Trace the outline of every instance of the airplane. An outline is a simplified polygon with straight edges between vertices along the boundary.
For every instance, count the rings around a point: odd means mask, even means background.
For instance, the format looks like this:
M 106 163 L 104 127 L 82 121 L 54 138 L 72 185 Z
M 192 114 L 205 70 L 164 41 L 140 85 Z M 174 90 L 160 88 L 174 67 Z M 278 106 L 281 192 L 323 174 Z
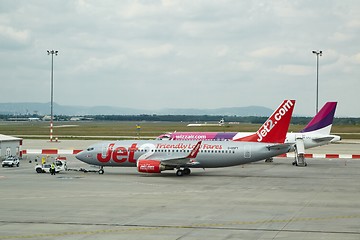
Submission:
M 285 142 L 294 144 L 291 150 L 296 152 L 293 165 L 302 166 L 308 166 L 304 158 L 305 153 L 305 149 L 316 147 L 339 141 L 342 140 L 340 136 L 330 134 L 335 113 L 337 102 L 327 102 L 308 124 L 298 133 L 287 133 L 286 140 Z M 246 141 L 246 137 L 252 134 L 251 132 L 174 132 L 160 135 L 157 139 L 166 140 L 229 140 L 240 139 Z M 265 161 L 272 161 L 272 159 L 268 159 Z M 269 119 L 276 113 L 274 112 Z
M 262 160 L 271 157 L 286 153 L 291 149 L 291 145 L 284 142 L 286 137 L 295 103 L 295 100 L 285 100 L 278 108 L 271 119 L 273 125 L 269 127 L 266 122 L 260 127 L 258 131 L 248 138 L 246 142 L 242 141 L 213 141 L 209 142 L 197 141 L 183 141 L 143 140 L 131 140 L 111 141 L 101 142 L 90 146 L 76 155 L 77 159 L 91 165 L 95 165 L 100 166 L 99 173 L 103 175 L 105 166 L 120 167 L 137 167 L 138 172 L 147 173 L 160 173 L 166 170 L 172 170 L 177 169 L 176 174 L 178 176 L 189 175 L 191 172 L 190 168 L 217 168 L 234 166 Z
M 213 124 L 205 123 L 202 124 L 198 123 L 193 123 L 186 125 L 189 127 L 200 127 L 204 126 L 208 127 L 215 126 L 224 126 L 224 119 L 222 118 L 217 124 Z

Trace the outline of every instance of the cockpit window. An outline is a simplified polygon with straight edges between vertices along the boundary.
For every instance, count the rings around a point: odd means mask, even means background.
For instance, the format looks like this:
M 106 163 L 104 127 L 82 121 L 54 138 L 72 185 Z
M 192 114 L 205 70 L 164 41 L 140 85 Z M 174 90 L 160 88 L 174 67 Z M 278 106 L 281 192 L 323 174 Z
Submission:
M 91 147 L 87 149 L 87 151 L 91 151 L 95 149 L 92 147 Z

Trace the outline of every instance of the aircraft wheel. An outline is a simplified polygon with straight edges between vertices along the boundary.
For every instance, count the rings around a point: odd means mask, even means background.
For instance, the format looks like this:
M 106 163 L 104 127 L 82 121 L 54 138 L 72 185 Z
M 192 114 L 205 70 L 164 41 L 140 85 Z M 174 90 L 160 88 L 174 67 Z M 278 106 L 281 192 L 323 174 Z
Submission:
M 97 172 L 100 174 L 104 174 L 104 170 L 102 169 L 101 169 Z
M 184 174 L 183 170 L 179 170 L 181 169 L 177 170 L 176 175 L 179 176 L 183 176 Z
M 183 171 L 184 175 L 190 175 L 191 171 L 189 168 L 185 168 Z

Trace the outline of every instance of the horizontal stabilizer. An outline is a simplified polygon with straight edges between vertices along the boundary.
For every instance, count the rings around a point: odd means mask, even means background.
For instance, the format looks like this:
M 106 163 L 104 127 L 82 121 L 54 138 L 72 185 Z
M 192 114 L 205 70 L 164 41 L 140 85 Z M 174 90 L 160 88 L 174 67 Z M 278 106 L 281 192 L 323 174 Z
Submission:
M 279 144 L 269 145 L 266 147 L 270 150 L 279 150 L 288 148 L 290 150 L 291 145 L 293 145 L 293 143 L 285 143 L 283 144 Z
M 319 142 L 317 143 L 322 142 L 329 142 L 335 138 L 332 136 L 327 136 L 323 137 L 320 137 L 311 139 L 315 142 Z

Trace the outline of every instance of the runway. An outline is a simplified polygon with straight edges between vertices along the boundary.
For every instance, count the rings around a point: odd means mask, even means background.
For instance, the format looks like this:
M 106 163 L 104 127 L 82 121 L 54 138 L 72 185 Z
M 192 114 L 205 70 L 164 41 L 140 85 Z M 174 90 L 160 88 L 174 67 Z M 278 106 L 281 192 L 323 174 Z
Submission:
M 360 239 L 360 160 L 350 159 L 308 159 L 308 167 L 293 167 L 291 158 L 276 158 L 273 163 L 259 162 L 236 167 L 215 169 L 193 169 L 191 176 L 177 177 L 172 170 L 158 174 L 140 174 L 133 168 L 105 168 L 105 175 L 70 171 L 53 175 L 35 173 L 34 167 L 35 163 L 22 160 L 20 168 L 0 168 L 0 239 L 197 239 Z M 332 152 L 359 154 L 359 143 L 348 143 L 321 147 L 311 150 L 315 153 L 334 151 Z M 84 148 L 94 141 L 62 141 L 55 146 L 60 149 Z M 39 140 L 24 140 L 24 148 L 48 148 L 48 144 L 55 144 Z M 78 161 L 72 156 L 68 156 L 68 166 L 72 168 L 91 167 Z

